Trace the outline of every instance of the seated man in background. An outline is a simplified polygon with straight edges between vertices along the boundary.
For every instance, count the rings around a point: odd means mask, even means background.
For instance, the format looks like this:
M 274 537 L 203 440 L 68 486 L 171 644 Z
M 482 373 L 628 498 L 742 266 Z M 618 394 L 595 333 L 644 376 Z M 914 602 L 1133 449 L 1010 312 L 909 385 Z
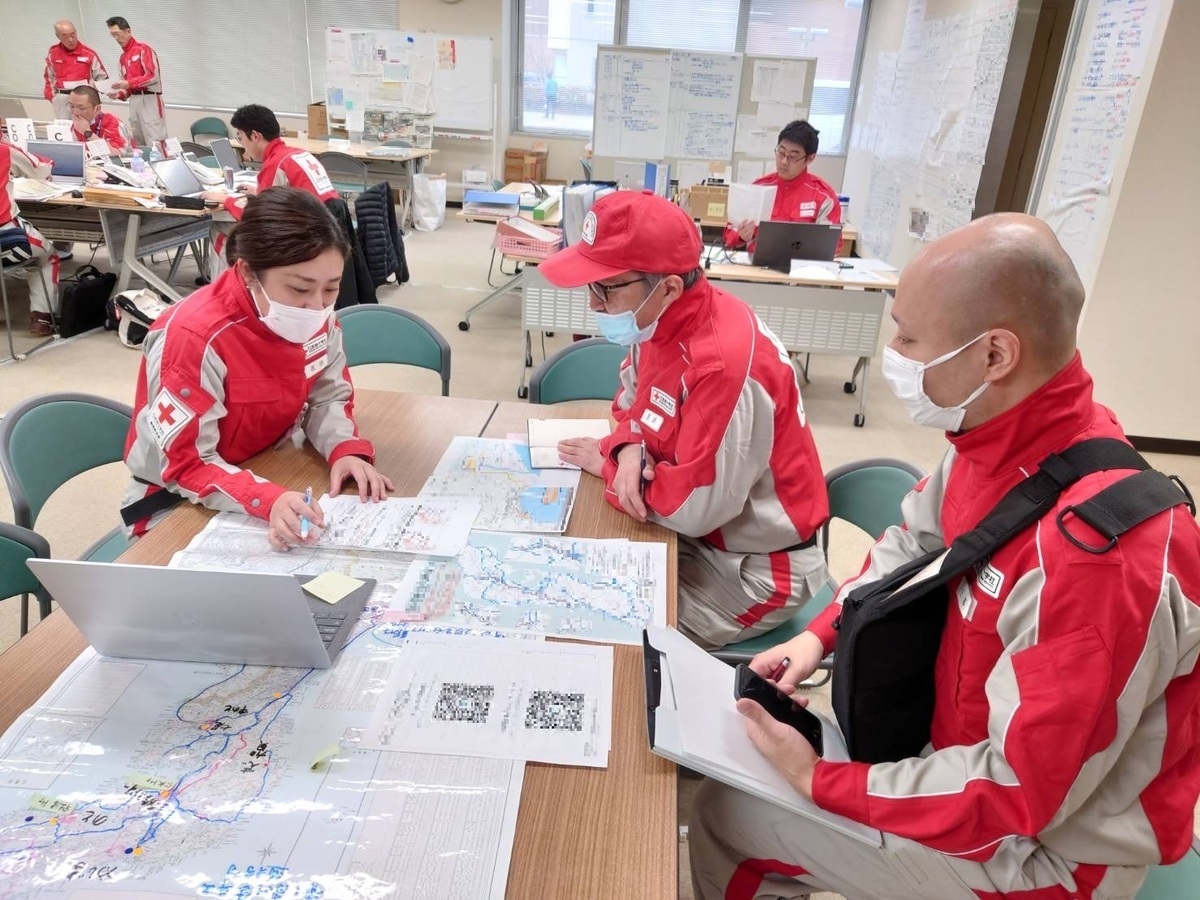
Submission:
M 129 127 L 114 114 L 102 112 L 100 95 L 94 87 L 83 85 L 73 88 L 68 96 L 68 107 L 72 122 L 72 135 L 77 142 L 85 142 L 100 138 L 105 141 L 113 155 L 123 155 L 134 149 Z
M 50 165 L 43 160 L 29 154 L 0 137 L 0 260 L 11 265 L 22 262 L 32 256 L 37 259 L 40 272 L 27 271 L 31 308 L 28 331 L 35 336 L 48 336 L 54 333 L 54 321 L 50 310 L 57 310 L 57 288 L 59 272 L 59 259 L 48 243 L 33 225 L 21 218 L 13 189 L 13 181 L 19 177 L 45 181 L 49 179 Z
M 552 255 L 538 270 L 559 287 L 588 285 L 590 304 L 607 339 L 631 347 L 612 408 L 617 430 L 603 441 L 580 437 L 559 444 L 561 458 L 605 480 L 609 502 L 641 521 L 651 520 L 679 532 L 679 630 L 708 649 L 776 628 L 825 583 L 826 567 L 815 534 L 829 514 L 822 468 L 805 415 L 795 370 L 783 346 L 746 304 L 709 283 L 698 266 L 702 242 L 689 216 L 675 204 L 648 193 L 622 191 L 600 199 L 584 219 L 581 242 Z
M 236 219 L 240 219 L 245 203 L 244 194 L 255 194 L 273 186 L 289 186 L 306 191 L 324 202 L 339 196 L 321 162 L 310 151 L 286 146 L 281 137 L 281 127 L 273 111 L 259 104 L 249 104 L 237 109 L 230 120 L 246 160 L 262 162 L 255 184 L 241 185 L 233 196 L 223 191 L 205 191 L 204 199 L 221 203 Z M 210 279 L 215 279 L 224 268 L 224 241 L 233 224 L 213 222 L 212 239 L 215 252 L 210 255 Z
M 819 132 L 804 120 L 795 120 L 781 130 L 775 152 L 776 171 L 756 179 L 753 183 L 759 185 L 776 186 L 777 190 L 770 218 L 771 221 L 831 224 L 841 224 L 841 205 L 837 194 L 827 182 L 807 170 L 816 157 L 819 145 Z M 759 224 L 749 219 L 726 227 L 724 235 L 725 246 L 732 248 L 745 248 L 752 252 Z
M 947 583 L 947 616 L 935 662 L 931 738 L 921 756 L 877 764 L 820 760 L 798 731 L 777 722 L 751 700 L 738 701 L 751 739 L 796 791 L 819 806 L 884 832 L 880 849 L 722 784 L 707 781 L 697 795 L 690 830 L 692 876 L 697 898 L 800 897 L 818 890 L 891 900 L 1133 898 L 1151 865 L 1178 860 L 1190 848 L 1200 775 L 1200 527 L 1182 502 L 1143 521 L 1102 554 L 1083 545 L 1104 541 L 1070 509 L 1130 472 L 1109 470 L 1086 475 L 1062 492 L 1053 509 L 993 552 L 988 562 Z M 891 527 L 870 551 L 863 572 L 840 587 L 833 603 L 801 635 L 756 657 L 750 666 L 762 675 L 787 656 L 792 663 L 778 683 L 789 692 L 833 649 L 842 600 L 858 585 L 870 583 L 973 530 L 1003 497 L 1050 456 L 1089 438 L 1127 439 L 1111 411 L 1093 401 L 1093 383 L 1075 346 L 1084 289 L 1070 259 L 1047 224 L 1022 214 L 984 216 L 929 245 L 904 269 L 892 311 L 899 330 L 885 350 L 883 372 L 915 422 L 947 430 L 950 447 L 941 465 L 904 500 L 902 527 Z

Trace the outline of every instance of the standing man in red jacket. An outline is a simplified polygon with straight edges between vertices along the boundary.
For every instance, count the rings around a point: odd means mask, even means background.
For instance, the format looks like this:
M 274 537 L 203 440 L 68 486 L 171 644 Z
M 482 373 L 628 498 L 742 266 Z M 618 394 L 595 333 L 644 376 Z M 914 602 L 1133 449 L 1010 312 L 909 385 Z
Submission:
M 120 67 L 121 79 L 113 84 L 108 96 L 114 99 L 129 100 L 130 124 L 135 145 L 148 148 L 153 141 L 166 141 L 167 132 L 162 94 L 161 72 L 157 55 L 150 46 L 134 38 L 128 20 L 118 16 L 106 20 L 109 31 L 121 47 Z
M 83 84 L 94 88 L 97 81 L 108 79 L 108 74 L 96 51 L 80 42 L 74 24 L 66 19 L 55 22 L 54 29 L 59 42 L 51 46 L 47 54 L 44 75 L 44 98 L 52 103 L 56 120 L 66 120 L 72 118 L 68 108 L 68 96 L 73 88 Z
M 804 120 L 795 120 L 781 130 L 775 153 L 776 172 L 755 179 L 755 185 L 777 186 L 777 191 L 770 219 L 774 221 L 829 224 L 842 224 L 839 196 L 828 183 L 810 172 L 809 167 L 816 157 L 819 145 L 819 132 Z M 727 248 L 743 247 L 752 252 L 759 224 L 750 219 L 726 226 L 724 237 Z

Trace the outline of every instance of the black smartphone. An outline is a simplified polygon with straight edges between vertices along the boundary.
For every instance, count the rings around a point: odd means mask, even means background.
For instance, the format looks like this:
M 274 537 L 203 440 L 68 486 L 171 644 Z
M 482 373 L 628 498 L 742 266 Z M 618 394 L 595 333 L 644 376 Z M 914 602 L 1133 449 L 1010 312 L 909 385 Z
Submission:
M 812 746 L 818 756 L 823 756 L 823 748 L 821 720 L 813 713 L 797 705 L 790 699 L 744 664 L 739 664 L 735 670 L 735 698 L 746 698 L 758 703 L 775 719 L 796 729 Z

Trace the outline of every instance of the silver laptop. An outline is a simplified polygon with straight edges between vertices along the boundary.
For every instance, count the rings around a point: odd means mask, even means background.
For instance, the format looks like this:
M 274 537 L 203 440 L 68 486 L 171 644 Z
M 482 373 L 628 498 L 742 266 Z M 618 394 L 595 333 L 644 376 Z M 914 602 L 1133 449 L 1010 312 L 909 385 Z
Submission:
M 26 118 L 25 110 L 22 102 L 14 98 L 0 98 L 0 119 L 15 118 Z
M 257 172 L 251 169 L 244 168 L 238 155 L 228 138 L 217 138 L 211 141 L 210 147 L 222 171 L 226 168 L 233 169 L 235 177 L 241 176 L 251 178 L 256 178 Z
M 322 668 L 328 668 L 354 629 L 374 587 L 374 579 L 363 579 L 364 585 L 334 605 L 305 594 L 300 587 L 309 577 L 278 574 L 199 570 L 96 562 L 34 559 L 27 564 L 96 651 L 106 656 L 184 661 Z
M 26 143 L 28 152 L 37 156 L 51 160 L 53 181 L 57 184 L 66 185 L 82 185 L 84 181 L 84 169 L 86 154 L 86 145 L 78 142 L 30 141 Z
M 198 197 L 205 189 L 188 165 L 186 161 L 181 158 L 159 160 L 150 163 L 158 180 L 168 195 L 188 197 Z
M 769 221 L 760 222 L 752 261 L 753 265 L 777 270 L 785 273 L 790 272 L 792 260 L 833 261 L 842 231 L 842 225 Z

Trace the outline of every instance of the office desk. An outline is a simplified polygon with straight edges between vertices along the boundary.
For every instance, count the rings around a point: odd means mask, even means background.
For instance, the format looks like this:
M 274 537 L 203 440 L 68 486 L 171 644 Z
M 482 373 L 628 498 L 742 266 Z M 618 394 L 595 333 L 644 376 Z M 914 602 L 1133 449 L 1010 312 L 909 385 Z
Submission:
M 435 155 L 439 151 L 432 149 L 406 148 L 387 148 L 397 152 L 397 155 L 372 155 L 371 151 L 381 149 L 382 144 L 367 142 L 352 142 L 349 147 L 330 146 L 330 139 L 285 137 L 283 142 L 288 146 L 306 150 L 315 155 L 327 152 L 340 152 L 367 163 L 369 173 L 390 181 L 395 172 L 394 166 L 399 166 L 404 180 L 405 201 L 401 211 L 401 225 L 405 222 L 411 211 L 411 200 L 414 175 L 422 171 L 425 160 Z M 232 141 L 233 146 L 242 148 L 238 141 Z
M 217 210 L 150 209 L 121 205 L 96 203 L 68 196 L 36 201 L 18 200 L 21 212 L 47 239 L 57 241 L 104 242 L 110 259 L 118 276 L 116 292 L 127 290 L 132 277 L 137 274 L 146 284 L 178 301 L 183 295 L 170 285 L 182 259 L 183 251 L 190 245 L 201 270 L 205 244 L 209 238 L 209 223 L 214 214 L 229 215 Z M 159 277 L 142 259 L 155 253 L 177 250 L 166 280 Z
M 617 646 L 614 658 L 614 710 L 609 768 L 602 770 L 527 764 L 507 893 L 509 900 L 546 897 L 674 897 L 676 888 L 675 773 L 672 765 L 650 753 L 646 741 L 643 679 L 638 648 Z M 502 403 L 498 412 L 494 402 L 361 390 L 356 397 L 356 417 L 363 434 L 375 442 L 378 466 L 395 481 L 398 495 L 415 495 L 454 435 L 494 435 L 525 430 L 525 422 L 535 408 L 543 417 L 572 412 Z M 7 729 L 18 714 L 32 704 L 87 644 L 64 614 L 56 611 L 0 657 L 0 729 Z M 654 526 L 641 525 L 609 508 L 602 498 L 598 480 L 585 477 L 568 534 L 669 541 L 669 617 L 674 622 L 675 575 L 674 535 Z M 190 504 L 177 510 L 123 555 L 122 562 L 162 565 L 203 527 L 213 513 Z M 325 464 L 310 446 L 303 450 L 266 451 L 251 462 L 256 474 L 286 484 L 319 486 L 327 477 Z

